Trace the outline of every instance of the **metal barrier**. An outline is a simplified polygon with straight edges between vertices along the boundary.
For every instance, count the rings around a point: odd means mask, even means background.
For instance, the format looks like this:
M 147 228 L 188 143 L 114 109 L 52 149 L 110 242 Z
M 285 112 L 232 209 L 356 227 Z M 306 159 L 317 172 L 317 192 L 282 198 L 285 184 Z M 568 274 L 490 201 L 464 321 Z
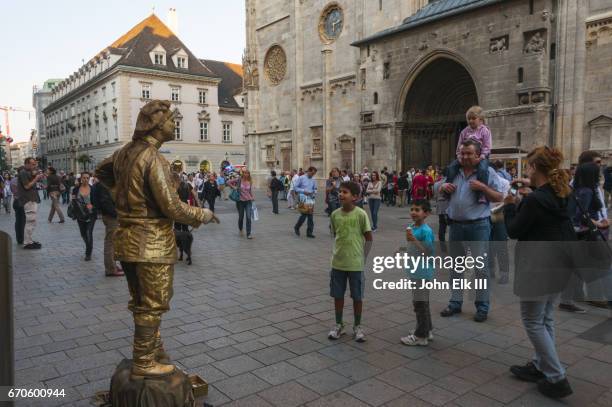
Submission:
M 12 240 L 9 234 L 0 230 L 0 386 L 14 386 L 14 342 L 13 319 L 13 297 L 12 274 Z M 13 403 L 9 401 L 0 401 L 0 406 L 13 406 Z

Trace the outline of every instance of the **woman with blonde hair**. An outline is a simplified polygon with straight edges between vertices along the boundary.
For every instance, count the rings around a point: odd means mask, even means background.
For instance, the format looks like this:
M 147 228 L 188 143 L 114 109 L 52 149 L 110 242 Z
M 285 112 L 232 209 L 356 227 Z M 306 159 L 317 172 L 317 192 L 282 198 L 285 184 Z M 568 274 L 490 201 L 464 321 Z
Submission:
M 543 146 L 535 149 L 528 154 L 526 173 L 529 178 L 521 185 L 514 181 L 514 187 L 520 187 L 519 194 L 510 192 L 504 201 L 504 219 L 509 236 L 514 239 L 518 239 L 515 256 L 515 274 L 514 293 L 520 297 L 521 318 L 528 337 L 534 347 L 535 353 L 533 359 L 524 366 L 513 366 L 509 369 L 514 375 L 523 380 L 537 383 L 539 391 L 548 397 L 561 398 L 572 394 L 572 390 L 567 379 L 565 370 L 559 359 L 555 346 L 554 323 L 554 314 L 555 304 L 570 278 L 572 260 L 568 250 L 563 250 L 564 242 L 576 240 L 568 208 L 571 191 L 569 174 L 560 167 L 563 157 L 559 149 Z

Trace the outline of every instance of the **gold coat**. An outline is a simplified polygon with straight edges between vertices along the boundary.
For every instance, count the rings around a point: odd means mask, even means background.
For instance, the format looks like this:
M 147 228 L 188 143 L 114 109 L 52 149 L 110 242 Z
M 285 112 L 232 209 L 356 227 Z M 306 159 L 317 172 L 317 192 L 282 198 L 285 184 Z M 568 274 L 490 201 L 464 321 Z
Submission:
M 177 193 L 177 185 L 170 171 L 170 165 L 158 150 L 162 143 L 150 136 L 146 136 L 142 140 L 132 141 L 102 162 L 96 171 L 96 177 L 109 188 L 116 204 L 119 225 L 114 237 L 115 259 L 125 262 L 173 264 L 177 261 L 176 245 L 173 227 L 174 221 L 197 227 L 203 223 L 207 223 L 214 217 L 210 210 L 188 205 L 180 200 Z M 127 188 L 119 187 L 118 182 L 123 177 L 127 177 Z M 118 199 L 119 194 L 127 194 L 127 199 Z M 133 143 L 146 143 L 134 148 Z

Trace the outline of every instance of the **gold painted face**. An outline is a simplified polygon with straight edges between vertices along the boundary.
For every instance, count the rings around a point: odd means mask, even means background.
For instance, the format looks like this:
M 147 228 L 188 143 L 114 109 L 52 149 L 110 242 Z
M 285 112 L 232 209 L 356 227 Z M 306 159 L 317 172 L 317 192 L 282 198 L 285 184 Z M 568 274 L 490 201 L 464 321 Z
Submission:
M 175 125 L 174 116 L 172 113 L 167 119 L 161 126 L 161 130 L 163 138 L 163 142 L 170 141 L 174 140 L 175 134 L 174 136 Z

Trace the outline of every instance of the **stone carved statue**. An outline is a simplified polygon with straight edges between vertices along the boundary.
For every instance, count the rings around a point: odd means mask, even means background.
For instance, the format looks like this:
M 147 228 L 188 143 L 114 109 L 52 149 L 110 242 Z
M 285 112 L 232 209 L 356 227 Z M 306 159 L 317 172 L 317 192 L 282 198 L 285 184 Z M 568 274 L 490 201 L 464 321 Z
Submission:
M 535 32 L 529 40 L 525 46 L 524 51 L 526 54 L 543 52 L 544 50 L 546 41 L 540 32 Z
M 257 61 L 253 60 L 245 53 L 243 56 L 243 70 L 244 74 L 243 79 L 243 87 L 248 88 L 257 88 L 259 84 L 259 75 L 257 65 Z
M 172 286 L 174 267 L 177 257 L 173 225 L 174 221 L 194 226 L 219 221 L 210 210 L 187 205 L 178 198 L 176 184 L 171 176 L 170 165 L 158 150 L 163 143 L 174 139 L 174 114 L 170 109 L 170 102 L 155 100 L 146 104 L 139 113 L 132 141 L 102 162 L 96 170 L 96 174 L 102 183 L 110 189 L 115 200 L 119 226 L 114 237 L 115 256 L 121 263 L 126 276 L 131 297 L 128 307 L 133 314 L 135 326 L 130 380 L 136 380 L 146 377 L 165 377 L 173 374 L 175 369 L 163 347 L 159 329 L 162 314 L 169 310 L 169 305 L 173 292 Z
M 507 47 L 506 39 L 505 36 L 500 38 L 491 40 L 490 49 L 490 53 L 499 52 L 509 49 Z

